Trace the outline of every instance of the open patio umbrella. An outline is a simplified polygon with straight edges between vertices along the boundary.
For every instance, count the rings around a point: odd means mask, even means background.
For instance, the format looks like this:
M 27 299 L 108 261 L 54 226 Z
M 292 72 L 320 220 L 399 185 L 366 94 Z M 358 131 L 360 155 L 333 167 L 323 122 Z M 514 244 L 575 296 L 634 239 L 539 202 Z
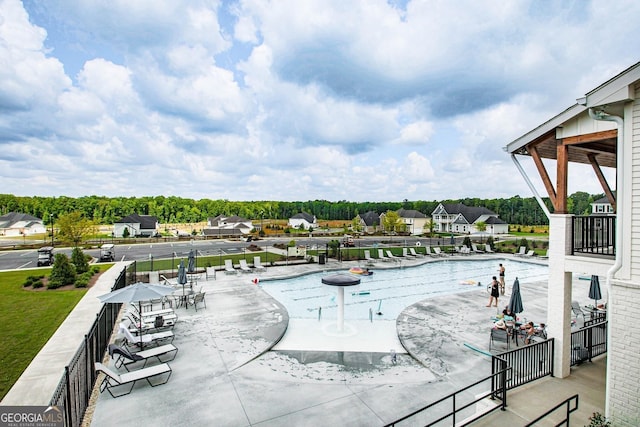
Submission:
M 187 273 L 195 273 L 195 253 L 193 249 L 191 249 L 189 253 L 188 258 Z
M 597 301 L 602 298 L 599 281 L 599 276 L 595 275 L 592 275 L 591 278 L 589 292 L 589 298 L 594 300 L 594 307 L 598 308 L 597 307 Z
M 524 311 L 520 289 L 519 281 L 516 276 L 512 289 L 511 297 L 508 306 L 511 311 L 516 314 L 520 313 Z
M 161 298 L 172 293 L 173 292 L 173 288 L 169 286 L 139 282 L 122 288 L 104 295 L 98 296 L 99 300 L 104 303 L 138 303 L 138 310 L 141 316 L 142 311 L 141 306 L 141 302 Z M 138 326 L 140 339 L 142 344 L 142 317 Z

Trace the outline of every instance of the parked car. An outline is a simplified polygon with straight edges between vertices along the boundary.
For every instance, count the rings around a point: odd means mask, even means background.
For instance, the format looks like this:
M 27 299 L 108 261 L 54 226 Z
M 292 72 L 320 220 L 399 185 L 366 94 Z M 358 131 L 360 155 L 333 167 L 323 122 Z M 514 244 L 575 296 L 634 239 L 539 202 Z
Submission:
M 106 243 L 108 244 L 103 244 L 100 249 L 100 256 L 99 261 L 102 262 L 113 262 L 115 259 L 115 248 L 114 244 L 112 244 Z
M 54 248 L 51 246 L 45 246 L 38 249 L 38 255 L 37 266 L 49 266 L 53 264 L 54 258 L 53 252 Z

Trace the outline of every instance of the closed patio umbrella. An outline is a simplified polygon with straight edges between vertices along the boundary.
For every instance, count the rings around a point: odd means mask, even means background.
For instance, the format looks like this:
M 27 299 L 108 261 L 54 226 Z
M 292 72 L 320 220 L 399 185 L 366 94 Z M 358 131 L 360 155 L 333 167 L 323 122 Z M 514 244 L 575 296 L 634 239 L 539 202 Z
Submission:
M 512 289 L 511 297 L 509 303 L 509 308 L 512 312 L 516 314 L 520 313 L 524 311 L 520 289 L 519 281 L 516 277 Z
M 187 274 L 183 259 L 181 259 L 178 269 L 178 276 L 177 278 L 178 284 L 182 285 L 183 289 L 183 296 L 184 294 L 184 286 L 187 282 Z
M 589 298 L 594 300 L 594 307 L 598 308 L 597 307 L 597 301 L 602 298 L 599 281 L 599 276 L 595 275 L 592 275 L 591 278 L 589 292 Z
M 104 295 L 98 296 L 99 300 L 104 303 L 133 303 L 137 302 L 139 306 L 138 310 L 141 316 L 142 311 L 141 306 L 141 302 L 161 298 L 172 293 L 173 292 L 173 288 L 169 286 L 139 282 L 122 288 Z M 139 328 L 140 343 L 142 346 L 142 318 L 138 326 Z
M 195 253 L 193 249 L 191 249 L 189 253 L 188 258 L 187 273 L 195 273 Z

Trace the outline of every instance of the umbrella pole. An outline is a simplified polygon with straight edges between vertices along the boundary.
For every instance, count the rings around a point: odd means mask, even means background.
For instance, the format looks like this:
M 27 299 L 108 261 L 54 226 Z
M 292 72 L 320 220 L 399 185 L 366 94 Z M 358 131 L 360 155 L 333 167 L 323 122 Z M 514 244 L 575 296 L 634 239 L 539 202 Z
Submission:
M 139 305 L 139 313 L 140 319 L 139 328 L 140 346 L 140 350 L 142 350 L 143 346 L 142 329 L 142 325 L 143 319 L 141 305 L 141 301 L 138 301 Z

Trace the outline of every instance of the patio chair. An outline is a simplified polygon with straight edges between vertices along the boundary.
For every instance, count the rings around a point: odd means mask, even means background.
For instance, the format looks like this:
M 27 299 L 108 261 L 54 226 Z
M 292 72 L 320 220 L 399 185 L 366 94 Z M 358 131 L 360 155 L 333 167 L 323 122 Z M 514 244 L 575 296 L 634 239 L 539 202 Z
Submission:
M 384 255 L 384 250 L 380 249 L 378 249 L 378 259 L 384 261 L 384 262 L 388 262 L 392 260 Z
M 172 343 L 174 338 L 174 334 L 171 330 L 162 332 L 142 334 L 138 336 L 134 336 L 130 329 L 123 323 L 120 323 L 119 332 L 124 335 L 126 345 L 129 347 L 133 347 L 157 346 L 168 343 Z
M 251 272 L 251 268 L 248 265 L 246 261 L 247 260 L 241 259 L 239 262 L 240 271 L 244 273 L 249 273 Z
M 129 394 L 132 390 L 138 380 L 145 380 L 153 387 L 164 384 L 169 381 L 172 371 L 169 365 L 165 363 L 130 372 L 119 374 L 111 370 L 111 369 L 99 362 L 95 362 L 95 370 L 104 374 L 105 376 L 99 387 L 101 393 L 106 389 L 114 398 Z M 154 383 L 149 379 L 164 375 L 167 374 L 165 381 Z M 122 388 L 127 391 L 118 393 L 116 389 Z M 128 389 L 120 386 L 129 386 Z
M 544 255 L 540 255 L 540 258 L 544 259 L 548 259 L 549 255 L 548 254 L 548 250 L 547 250 Z
M 197 312 L 198 308 L 198 304 L 203 304 L 205 309 L 206 307 L 205 296 L 205 292 L 198 292 L 188 298 L 187 303 L 189 305 L 193 305 Z
M 485 244 L 485 252 L 488 253 L 494 253 L 496 252 L 492 250 L 491 245 L 487 244 Z
M 416 256 L 414 255 L 409 253 L 409 252 L 408 248 L 402 248 L 403 252 L 402 256 L 405 258 L 414 257 Z
M 409 248 L 409 250 L 410 254 L 416 257 L 424 257 L 424 255 L 416 252 L 417 251 L 413 248 Z M 429 249 L 428 245 L 426 248 L 427 252 L 430 252 Z
M 471 248 L 472 252 L 477 253 L 483 253 L 486 252 L 479 249 L 478 248 L 476 244 L 472 244 Z
M 238 272 L 233 266 L 232 260 L 230 259 L 225 259 L 225 274 L 237 274 Z
M 439 257 L 440 255 L 439 256 L 436 252 L 435 254 L 435 248 L 432 248 L 428 246 L 426 246 L 425 249 L 426 256 L 427 255 L 431 257 Z
M 125 314 L 125 318 L 130 320 L 132 325 L 129 328 L 130 331 L 137 332 L 141 323 L 143 332 L 150 333 L 154 329 L 158 331 L 166 329 L 172 329 L 177 321 L 177 314 L 160 314 L 151 316 L 147 316 L 144 312 L 142 318 L 135 312 L 131 311 Z
M 578 316 L 582 316 L 584 322 L 586 319 L 584 311 L 581 308 L 579 303 L 576 301 L 572 301 L 571 304 L 571 308 L 573 313 L 576 317 L 576 320 Z
M 436 256 L 443 257 L 447 256 L 449 255 L 445 253 L 438 247 L 434 247 L 433 250 L 436 255 Z
M 535 255 L 535 251 L 533 250 L 529 250 L 529 251 L 521 256 L 524 258 L 529 258 L 534 256 Z
M 401 261 L 400 257 L 395 256 L 390 250 L 386 250 L 387 258 L 392 261 L 396 262 L 400 262 Z
M 490 335 L 490 340 L 489 351 L 491 351 L 491 346 L 494 345 L 494 342 L 502 342 L 506 343 L 507 349 L 509 351 L 509 345 L 511 337 L 509 335 L 508 331 L 504 329 L 492 328 Z
M 366 265 L 371 266 L 375 265 L 375 261 L 374 258 L 371 257 L 370 252 L 369 250 L 365 250 L 364 253 L 364 257 L 366 264 Z
M 520 248 L 519 246 L 519 251 L 513 255 L 517 256 L 524 256 L 526 253 L 526 248 L 525 246 L 521 246 Z
M 146 367 L 147 361 L 154 358 L 158 360 L 158 362 L 163 363 L 174 360 L 177 354 L 178 350 L 173 344 L 168 344 L 161 346 L 138 352 L 131 352 L 125 347 L 118 346 L 117 344 L 109 344 L 108 351 L 110 356 L 113 360 L 116 368 L 124 367 L 127 371 L 130 371 L 129 366 L 137 363 L 138 362 L 144 362 L 142 368 Z
M 256 269 L 258 271 L 262 271 L 266 270 L 266 268 L 265 266 L 261 264 L 261 260 L 260 256 L 255 256 L 253 261 L 254 269 Z

